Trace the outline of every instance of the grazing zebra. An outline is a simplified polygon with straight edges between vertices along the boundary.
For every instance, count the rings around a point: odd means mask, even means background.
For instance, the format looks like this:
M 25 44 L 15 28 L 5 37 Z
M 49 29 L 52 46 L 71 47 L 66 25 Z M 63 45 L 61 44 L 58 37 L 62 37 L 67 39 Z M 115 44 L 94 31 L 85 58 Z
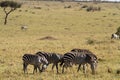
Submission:
M 21 26 L 21 30 L 27 30 L 28 28 L 28 27 L 24 25 L 25 26 Z
M 73 52 L 69 52 L 64 54 L 61 60 L 61 63 L 60 66 L 62 66 L 63 65 L 62 74 L 64 72 L 64 66 L 66 69 L 67 67 L 72 67 L 73 64 L 73 61 L 75 57 L 75 54 Z M 63 64 L 64 64 L 64 65 Z
M 95 57 L 91 54 L 87 53 L 84 53 L 80 52 L 82 53 L 74 52 L 67 52 L 69 53 L 65 53 L 62 59 L 62 61 L 60 65 L 62 66 L 63 64 L 62 73 L 64 73 L 64 68 L 67 67 L 65 68 L 70 67 L 74 64 L 78 64 L 79 65 L 78 70 L 79 71 L 81 65 L 83 65 L 84 73 L 86 73 L 86 71 L 85 67 L 86 63 L 90 64 L 92 72 L 92 74 L 95 74 L 95 69 L 97 66 L 97 61 Z
M 81 49 L 75 48 L 71 50 L 71 52 L 75 52 L 80 53 L 89 54 L 95 58 L 97 61 L 97 56 L 87 49 Z
M 97 62 L 95 63 L 98 63 L 97 58 L 97 56 L 90 51 L 86 49 L 83 49 L 75 48 L 70 51 L 72 52 L 76 52 L 81 54 L 82 53 L 87 54 L 93 58 L 95 58 L 93 59 Z M 80 63 L 77 71 L 79 71 L 81 66 L 81 65 Z M 83 69 L 85 72 L 85 65 L 88 65 L 86 64 L 83 65 Z M 96 66 L 97 66 L 97 65 L 96 64 Z
M 61 60 L 63 56 L 62 54 L 51 53 L 43 52 L 37 52 L 36 54 L 40 56 L 42 55 L 43 56 L 46 58 L 49 64 L 53 63 L 52 67 L 52 71 L 55 65 L 56 67 L 57 73 L 59 73 L 58 68 L 58 64 Z
M 111 39 L 120 39 L 120 36 L 117 34 L 115 33 L 111 35 Z
M 22 58 L 23 62 L 23 66 L 24 74 L 27 70 L 27 67 L 29 64 L 34 65 L 33 75 L 35 70 L 37 73 L 37 67 L 39 70 L 39 72 L 41 72 L 40 67 L 41 64 L 43 64 L 43 66 L 45 69 L 48 64 L 48 62 L 46 58 L 45 57 L 37 56 L 39 55 L 28 54 L 24 54 Z M 27 73 L 28 73 L 28 72 L 27 71 Z

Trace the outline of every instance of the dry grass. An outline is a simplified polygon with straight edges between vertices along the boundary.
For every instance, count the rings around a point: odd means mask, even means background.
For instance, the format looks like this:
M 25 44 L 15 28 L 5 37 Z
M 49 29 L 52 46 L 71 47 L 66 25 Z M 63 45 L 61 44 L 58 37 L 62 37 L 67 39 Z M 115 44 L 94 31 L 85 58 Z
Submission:
M 120 4 L 108 3 L 95 4 L 89 3 L 85 3 L 63 2 L 65 3 L 57 2 L 43 2 L 35 3 L 37 2 L 32 3 L 28 2 L 30 3 L 25 3 L 21 8 L 9 15 L 8 25 L 3 25 L 4 18 L 4 14 L 1 8 L 0 10 L 1 14 L 0 15 L 0 65 L 0 80 L 54 80 L 94 80 L 119 80 L 120 76 L 116 74 L 116 72 L 120 67 L 120 41 L 118 40 L 110 40 L 111 34 L 115 32 L 118 26 L 120 26 L 120 12 L 119 7 L 120 9 Z M 89 68 L 86 77 L 81 70 L 78 74 L 77 71 L 76 73 L 77 67 L 75 66 L 63 74 L 56 74 L 56 71 L 51 71 L 51 66 L 49 66 L 46 72 L 40 74 L 38 73 L 34 75 L 30 73 L 32 73 L 32 66 L 28 66 L 29 74 L 23 74 L 22 67 L 22 57 L 24 53 L 31 53 L 33 54 L 37 52 L 37 51 L 56 52 L 63 54 L 69 51 L 74 48 L 85 48 L 90 50 L 95 53 L 98 57 L 100 61 L 99 62 L 96 75 L 91 75 L 91 72 Z M 100 11 L 91 12 L 87 12 L 85 9 L 81 9 L 82 4 L 83 5 L 89 5 L 100 6 L 102 10 Z M 40 40 L 38 39 L 43 38 L 47 36 L 51 36 L 57 40 L 50 40 L 48 39 L 44 40 Z M 21 25 L 27 25 L 29 30 L 23 31 L 20 29 Z M 108 66 L 111 70 L 112 68 L 112 73 L 108 73 Z M 71 8 L 63 8 L 67 5 L 71 5 Z M 41 9 L 37 9 L 34 7 L 41 7 Z M 92 44 L 87 42 L 92 41 Z

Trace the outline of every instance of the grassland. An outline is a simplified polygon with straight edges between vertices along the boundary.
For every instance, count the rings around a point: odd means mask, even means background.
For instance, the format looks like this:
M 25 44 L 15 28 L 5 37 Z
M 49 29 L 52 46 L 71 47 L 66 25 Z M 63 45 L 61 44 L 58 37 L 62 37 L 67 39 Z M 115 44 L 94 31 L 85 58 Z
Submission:
M 110 39 L 112 33 L 116 32 L 116 28 L 120 26 L 120 4 L 110 3 L 103 3 L 97 4 L 89 3 L 67 2 L 62 3 L 60 2 L 25 2 L 21 8 L 10 14 L 7 25 L 3 25 L 4 21 L 4 16 L 5 16 L 3 11 L 1 7 L 0 10 L 0 80 L 120 80 L 120 75 L 116 74 L 116 70 L 120 68 L 120 40 L 111 40 L 111 37 Z M 51 64 L 48 68 L 46 72 L 40 74 L 38 73 L 33 75 L 32 72 L 32 66 L 28 67 L 29 74 L 23 74 L 22 67 L 22 58 L 23 54 L 27 53 L 31 53 L 33 54 L 37 52 L 38 51 L 55 52 L 63 54 L 69 51 L 74 48 L 83 48 L 88 49 L 97 55 L 100 60 L 98 66 L 96 75 L 91 75 L 91 72 L 89 68 L 86 77 L 81 70 L 78 74 L 76 71 L 78 66 L 73 66 L 73 68 L 71 68 L 64 74 L 56 74 L 56 70 L 52 71 L 51 70 Z M 88 12 L 84 9 L 81 9 L 81 5 L 89 5 L 100 6 L 102 10 L 100 11 L 92 12 Z M 40 39 L 47 36 L 49 36 L 54 38 L 57 40 L 42 40 Z M 27 25 L 29 29 L 25 31 L 20 29 L 22 25 Z M 108 67 L 112 69 L 112 73 L 108 73 L 107 71 Z M 68 6 L 69 5 L 73 6 L 70 8 L 64 8 L 64 6 Z M 33 7 L 41 7 L 41 9 L 36 9 Z

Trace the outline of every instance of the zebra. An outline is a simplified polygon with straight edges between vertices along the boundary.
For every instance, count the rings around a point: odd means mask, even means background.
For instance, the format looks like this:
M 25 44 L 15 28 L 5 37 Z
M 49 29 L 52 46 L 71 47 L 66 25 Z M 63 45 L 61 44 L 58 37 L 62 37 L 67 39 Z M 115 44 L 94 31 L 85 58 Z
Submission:
M 120 39 L 120 36 L 117 34 L 115 33 L 111 35 L 111 39 L 114 39 L 112 38 L 116 39 Z
M 76 56 L 76 52 L 69 52 L 65 53 L 61 61 L 61 62 L 60 66 L 62 66 L 63 64 L 62 73 L 64 73 L 64 68 L 71 67 L 72 67 L 73 63 L 74 60 Z
M 27 30 L 29 28 L 27 26 L 23 25 L 22 27 L 21 25 L 21 30 Z
M 22 58 L 23 62 L 23 69 L 24 73 L 27 72 L 28 74 L 27 70 L 27 66 L 30 64 L 34 66 L 33 75 L 36 70 L 37 73 L 37 67 L 39 70 L 39 72 L 41 72 L 40 67 L 41 63 L 42 64 L 44 65 L 42 67 L 46 68 L 48 64 L 48 62 L 46 58 L 45 57 L 37 56 L 39 55 L 28 54 L 24 54 Z
M 64 68 L 70 67 L 74 64 L 78 65 L 77 64 L 79 65 L 78 70 L 79 71 L 81 65 L 83 65 L 83 69 L 85 74 L 86 74 L 86 70 L 85 67 L 86 63 L 90 64 L 92 72 L 92 74 L 95 74 L 95 70 L 97 66 L 97 62 L 95 57 L 92 56 L 94 55 L 87 53 L 85 53 L 85 54 L 81 52 L 80 54 L 77 52 L 71 52 L 73 51 L 65 53 L 62 59 L 60 66 L 62 66 L 63 64 L 62 73 L 64 73 Z
M 75 48 L 71 50 L 71 52 L 75 52 L 80 53 L 89 54 L 95 58 L 97 61 L 97 56 L 87 49 L 83 49 Z
M 97 58 L 97 56 L 87 49 L 83 49 L 75 48 L 71 50 L 71 52 L 75 52 L 80 53 L 89 54 L 89 57 L 90 55 L 93 59 L 94 57 L 94 59 L 96 62 L 97 63 L 98 63 Z M 79 64 L 77 72 L 80 70 L 81 64 Z M 83 72 L 85 69 L 85 65 L 87 65 L 87 63 L 83 65 Z M 97 65 L 96 64 L 96 66 L 97 66 Z
M 53 53 L 49 53 L 40 51 L 35 54 L 41 56 L 41 55 L 44 56 L 47 60 L 49 64 L 52 64 L 53 62 L 52 69 L 53 70 L 56 65 L 57 74 L 58 72 L 59 74 L 58 67 L 58 63 L 62 61 L 61 60 L 63 56 L 62 54 Z

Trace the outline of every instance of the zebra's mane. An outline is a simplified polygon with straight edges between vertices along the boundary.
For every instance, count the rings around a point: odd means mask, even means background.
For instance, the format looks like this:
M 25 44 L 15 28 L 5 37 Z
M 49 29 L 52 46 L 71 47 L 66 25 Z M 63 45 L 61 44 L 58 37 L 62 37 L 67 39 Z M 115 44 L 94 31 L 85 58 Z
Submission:
M 77 52 L 86 54 L 90 56 L 91 57 L 93 57 L 97 59 L 97 56 L 94 54 L 92 54 L 94 53 L 87 49 L 83 49 L 75 48 L 70 51 L 72 52 Z

